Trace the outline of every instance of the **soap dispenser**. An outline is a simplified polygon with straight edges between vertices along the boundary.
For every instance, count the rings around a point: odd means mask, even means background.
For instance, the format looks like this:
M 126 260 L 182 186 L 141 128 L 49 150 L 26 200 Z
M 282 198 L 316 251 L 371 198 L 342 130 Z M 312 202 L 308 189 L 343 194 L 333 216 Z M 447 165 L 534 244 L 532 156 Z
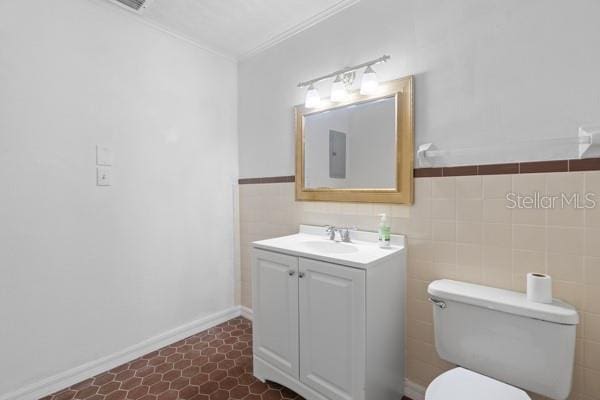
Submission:
M 391 246 L 390 242 L 391 230 L 390 225 L 388 221 L 386 213 L 381 213 L 383 214 L 379 214 L 380 220 L 378 232 L 379 232 L 379 247 L 384 248 L 390 248 Z

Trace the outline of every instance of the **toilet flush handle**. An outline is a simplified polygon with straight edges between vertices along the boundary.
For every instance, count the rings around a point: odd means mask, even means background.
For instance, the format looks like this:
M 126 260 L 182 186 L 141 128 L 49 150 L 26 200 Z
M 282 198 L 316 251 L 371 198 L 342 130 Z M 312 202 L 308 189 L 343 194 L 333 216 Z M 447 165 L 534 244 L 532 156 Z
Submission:
M 439 308 L 441 309 L 445 309 L 447 306 L 445 302 L 443 301 L 431 298 L 429 298 L 429 301 Z

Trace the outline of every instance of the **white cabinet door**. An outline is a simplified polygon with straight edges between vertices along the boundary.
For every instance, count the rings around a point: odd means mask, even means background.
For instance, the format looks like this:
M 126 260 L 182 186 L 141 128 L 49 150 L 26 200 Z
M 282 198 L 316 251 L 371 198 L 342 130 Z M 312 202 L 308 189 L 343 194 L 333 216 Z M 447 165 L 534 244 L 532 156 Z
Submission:
M 299 266 L 300 314 L 300 381 L 332 400 L 364 400 L 365 371 L 366 361 L 365 357 L 366 345 L 365 318 L 366 309 L 365 296 L 365 271 L 301 258 Z
M 253 338 L 254 354 L 284 372 L 297 379 L 299 375 L 298 308 L 298 258 L 286 255 L 254 249 L 252 258 L 253 282 L 253 313 L 254 325 Z

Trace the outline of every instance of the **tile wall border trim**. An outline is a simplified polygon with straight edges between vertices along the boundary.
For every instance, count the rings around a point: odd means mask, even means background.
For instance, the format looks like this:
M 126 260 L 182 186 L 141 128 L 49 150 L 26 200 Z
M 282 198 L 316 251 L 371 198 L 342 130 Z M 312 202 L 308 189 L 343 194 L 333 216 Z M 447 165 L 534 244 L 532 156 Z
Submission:
M 241 185 L 246 184 L 257 184 L 280 183 L 295 183 L 295 176 L 275 176 L 273 177 L 269 177 L 247 178 L 240 178 L 237 183 Z
M 600 171 L 600 158 L 591 158 L 589 159 L 580 159 L 558 160 L 518 162 L 510 163 L 457 166 L 424 168 L 418 168 L 414 169 L 414 178 L 437 177 L 470 176 L 485 175 L 514 174 L 544 173 L 561 172 Z
M 443 177 L 470 176 L 487 175 L 541 173 L 564 172 L 600 171 L 600 158 L 584 159 L 556 160 L 517 162 L 511 163 L 472 165 L 422 168 L 414 168 L 414 178 Z M 238 184 L 292 183 L 295 182 L 295 176 L 275 176 L 273 177 L 243 178 L 238 179 Z

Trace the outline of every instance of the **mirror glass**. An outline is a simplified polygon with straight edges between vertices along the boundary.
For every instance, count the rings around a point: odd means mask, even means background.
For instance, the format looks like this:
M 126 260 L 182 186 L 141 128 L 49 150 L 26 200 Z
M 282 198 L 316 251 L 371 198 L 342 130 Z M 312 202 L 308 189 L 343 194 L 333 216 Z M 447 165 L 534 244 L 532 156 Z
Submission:
M 305 188 L 312 189 L 396 189 L 397 153 L 396 100 L 395 95 L 305 115 L 304 120 L 304 170 Z

